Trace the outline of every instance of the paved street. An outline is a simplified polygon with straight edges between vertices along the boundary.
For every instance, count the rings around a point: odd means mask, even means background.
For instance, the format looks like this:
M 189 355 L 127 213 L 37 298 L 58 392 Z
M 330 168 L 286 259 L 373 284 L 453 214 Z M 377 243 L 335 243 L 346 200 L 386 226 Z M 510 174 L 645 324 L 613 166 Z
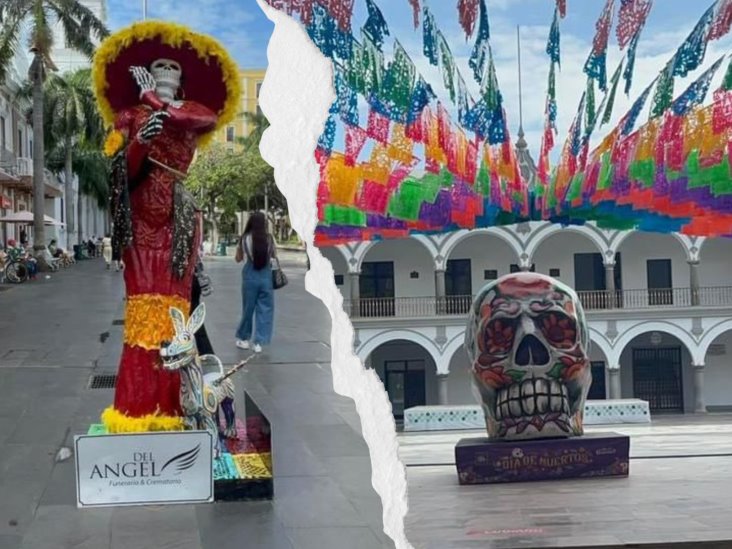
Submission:
M 0 290 L 0 545 L 0 549 L 135 548 L 225 549 L 229 547 L 306 548 L 350 547 L 359 548 L 394 547 L 382 532 L 382 506 L 370 483 L 371 473 L 368 449 L 361 436 L 360 421 L 351 400 L 334 394 L 330 369 L 330 320 L 326 307 L 304 290 L 305 258 L 303 254 L 283 254 L 283 264 L 291 283 L 276 294 L 275 338 L 271 349 L 235 377 L 237 387 L 246 387 L 273 424 L 275 501 L 268 502 L 89 510 L 76 510 L 73 458 L 57 463 L 53 460 L 60 446 L 72 446 L 74 434 L 85 433 L 90 423 L 98 422 L 99 412 L 113 400 L 113 390 L 88 390 L 90 374 L 115 372 L 122 342 L 123 292 L 121 275 L 105 271 L 101 260 L 86 261 L 46 279 Z M 206 326 L 218 356 L 227 364 L 234 364 L 245 355 L 233 346 L 234 330 L 240 314 L 239 268 L 230 259 L 214 258 L 206 263 L 213 280 L 214 293 L 205 299 L 208 313 Z
M 454 447 L 459 439 L 484 436 L 482 431 L 399 434 L 400 456 L 407 467 L 410 508 L 405 524 L 408 539 L 418 548 L 478 548 L 601 547 L 605 548 L 638 547 L 661 549 L 683 547 L 726 549 L 732 548 L 732 523 L 729 518 L 732 499 L 732 414 L 712 414 L 705 416 L 658 416 L 651 425 L 589 426 L 587 432 L 615 431 L 631 435 L 630 478 L 592 479 L 459 487 L 454 462 Z

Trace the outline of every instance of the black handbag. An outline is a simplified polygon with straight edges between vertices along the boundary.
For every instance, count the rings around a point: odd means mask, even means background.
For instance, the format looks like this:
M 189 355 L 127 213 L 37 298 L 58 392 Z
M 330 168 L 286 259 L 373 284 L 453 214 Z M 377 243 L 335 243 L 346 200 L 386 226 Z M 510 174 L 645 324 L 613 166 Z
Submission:
M 287 285 L 288 284 L 288 280 L 284 272 L 280 266 L 279 259 L 276 257 L 274 257 L 272 267 L 272 277 L 273 289 L 277 290 Z

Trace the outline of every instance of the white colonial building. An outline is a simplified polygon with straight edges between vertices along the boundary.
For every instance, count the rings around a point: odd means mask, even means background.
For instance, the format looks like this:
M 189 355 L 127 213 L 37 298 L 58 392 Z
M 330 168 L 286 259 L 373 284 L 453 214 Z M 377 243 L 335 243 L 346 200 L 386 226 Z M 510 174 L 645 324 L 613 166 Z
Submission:
M 358 243 L 321 250 L 331 262 L 355 330 L 355 351 L 360 358 L 380 374 L 391 399 L 395 416 L 399 418 L 407 408 L 428 404 L 473 404 L 467 358 L 462 347 L 466 313 L 473 296 L 486 283 L 510 272 L 532 270 L 556 277 L 578 290 L 591 327 L 593 384 L 589 399 L 639 398 L 648 401 L 652 412 L 698 412 L 732 410 L 732 240 L 692 238 L 677 234 L 670 235 L 600 230 L 596 226 L 568 227 L 533 222 L 515 226 L 456 232 L 437 236 L 420 235 L 401 240 Z

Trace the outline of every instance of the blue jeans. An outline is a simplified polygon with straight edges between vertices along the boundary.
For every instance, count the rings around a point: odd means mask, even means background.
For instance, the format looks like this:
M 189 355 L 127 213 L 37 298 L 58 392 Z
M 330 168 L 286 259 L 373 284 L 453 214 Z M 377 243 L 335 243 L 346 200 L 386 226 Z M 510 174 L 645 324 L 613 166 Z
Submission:
M 236 333 L 237 339 L 245 341 L 251 339 L 254 324 L 255 331 L 253 343 L 267 346 L 271 341 L 273 328 L 274 302 L 274 292 L 272 282 L 272 271 L 269 265 L 260 270 L 255 270 L 251 262 L 246 262 L 242 272 L 242 287 L 243 315 Z

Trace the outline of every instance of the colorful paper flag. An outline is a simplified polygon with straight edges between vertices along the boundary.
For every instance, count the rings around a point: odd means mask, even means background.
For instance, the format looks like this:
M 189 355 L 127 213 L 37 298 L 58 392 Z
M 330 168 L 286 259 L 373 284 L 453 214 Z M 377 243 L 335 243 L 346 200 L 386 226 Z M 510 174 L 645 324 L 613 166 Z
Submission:
M 621 0 L 621 5 L 619 11 L 619 21 L 616 29 L 616 33 L 618 44 L 621 50 L 637 35 L 645 24 L 652 7 L 652 0 Z
M 407 0 L 412 8 L 413 12 L 413 21 L 414 27 L 416 30 L 419 26 L 419 17 L 420 7 L 419 0 Z
M 559 16 L 559 12 L 557 8 L 555 8 L 554 16 L 546 48 L 546 51 L 550 58 L 551 62 L 560 65 L 560 39 Z
M 458 0 L 458 8 L 460 24 L 468 37 L 472 35 L 478 15 L 479 5 L 479 0 Z
M 673 61 L 660 74 L 654 95 L 650 113 L 650 118 L 656 118 L 662 115 L 670 106 L 673 100 L 674 86 L 674 69 L 675 65 Z
M 690 109 L 704 102 L 712 80 L 716 72 L 722 63 L 724 56 L 722 56 L 681 94 L 671 105 L 672 112 L 677 116 L 683 116 L 687 114 Z
M 611 79 L 610 93 L 606 96 L 607 102 L 602 117 L 601 126 L 607 124 L 611 120 L 613 108 L 617 90 L 618 84 L 621 74 L 623 71 L 623 64 L 622 60 Z
M 435 21 L 433 16 L 426 6 L 423 8 L 423 52 L 429 61 L 431 65 L 438 66 L 439 62 L 437 36 Z
M 479 16 L 478 31 L 475 42 L 469 61 L 469 67 L 473 70 L 473 74 L 476 82 L 482 83 L 488 59 L 489 50 L 490 30 L 486 5 L 485 0 L 480 0 L 479 7 Z
M 596 32 L 591 53 L 587 60 L 583 71 L 591 78 L 597 80 L 599 87 L 601 91 L 606 91 L 607 87 L 606 58 L 609 35 L 612 24 L 614 0 L 607 0 L 604 9 L 596 24 Z
M 673 76 L 679 76 L 683 77 L 700 66 L 704 59 L 707 47 L 710 27 L 714 17 L 714 4 L 705 13 L 698 22 L 692 32 L 677 51 L 674 57 L 673 66 Z
M 717 4 L 717 9 L 715 13 L 714 18 L 709 31 L 708 38 L 710 41 L 719 39 L 727 34 L 732 26 L 732 0 L 720 0 Z
M 366 4 L 368 13 L 368 18 L 363 28 L 364 32 L 368 34 L 372 41 L 380 48 L 383 44 L 384 36 L 390 35 L 389 29 L 381 11 L 376 5 L 373 0 L 366 0 Z

